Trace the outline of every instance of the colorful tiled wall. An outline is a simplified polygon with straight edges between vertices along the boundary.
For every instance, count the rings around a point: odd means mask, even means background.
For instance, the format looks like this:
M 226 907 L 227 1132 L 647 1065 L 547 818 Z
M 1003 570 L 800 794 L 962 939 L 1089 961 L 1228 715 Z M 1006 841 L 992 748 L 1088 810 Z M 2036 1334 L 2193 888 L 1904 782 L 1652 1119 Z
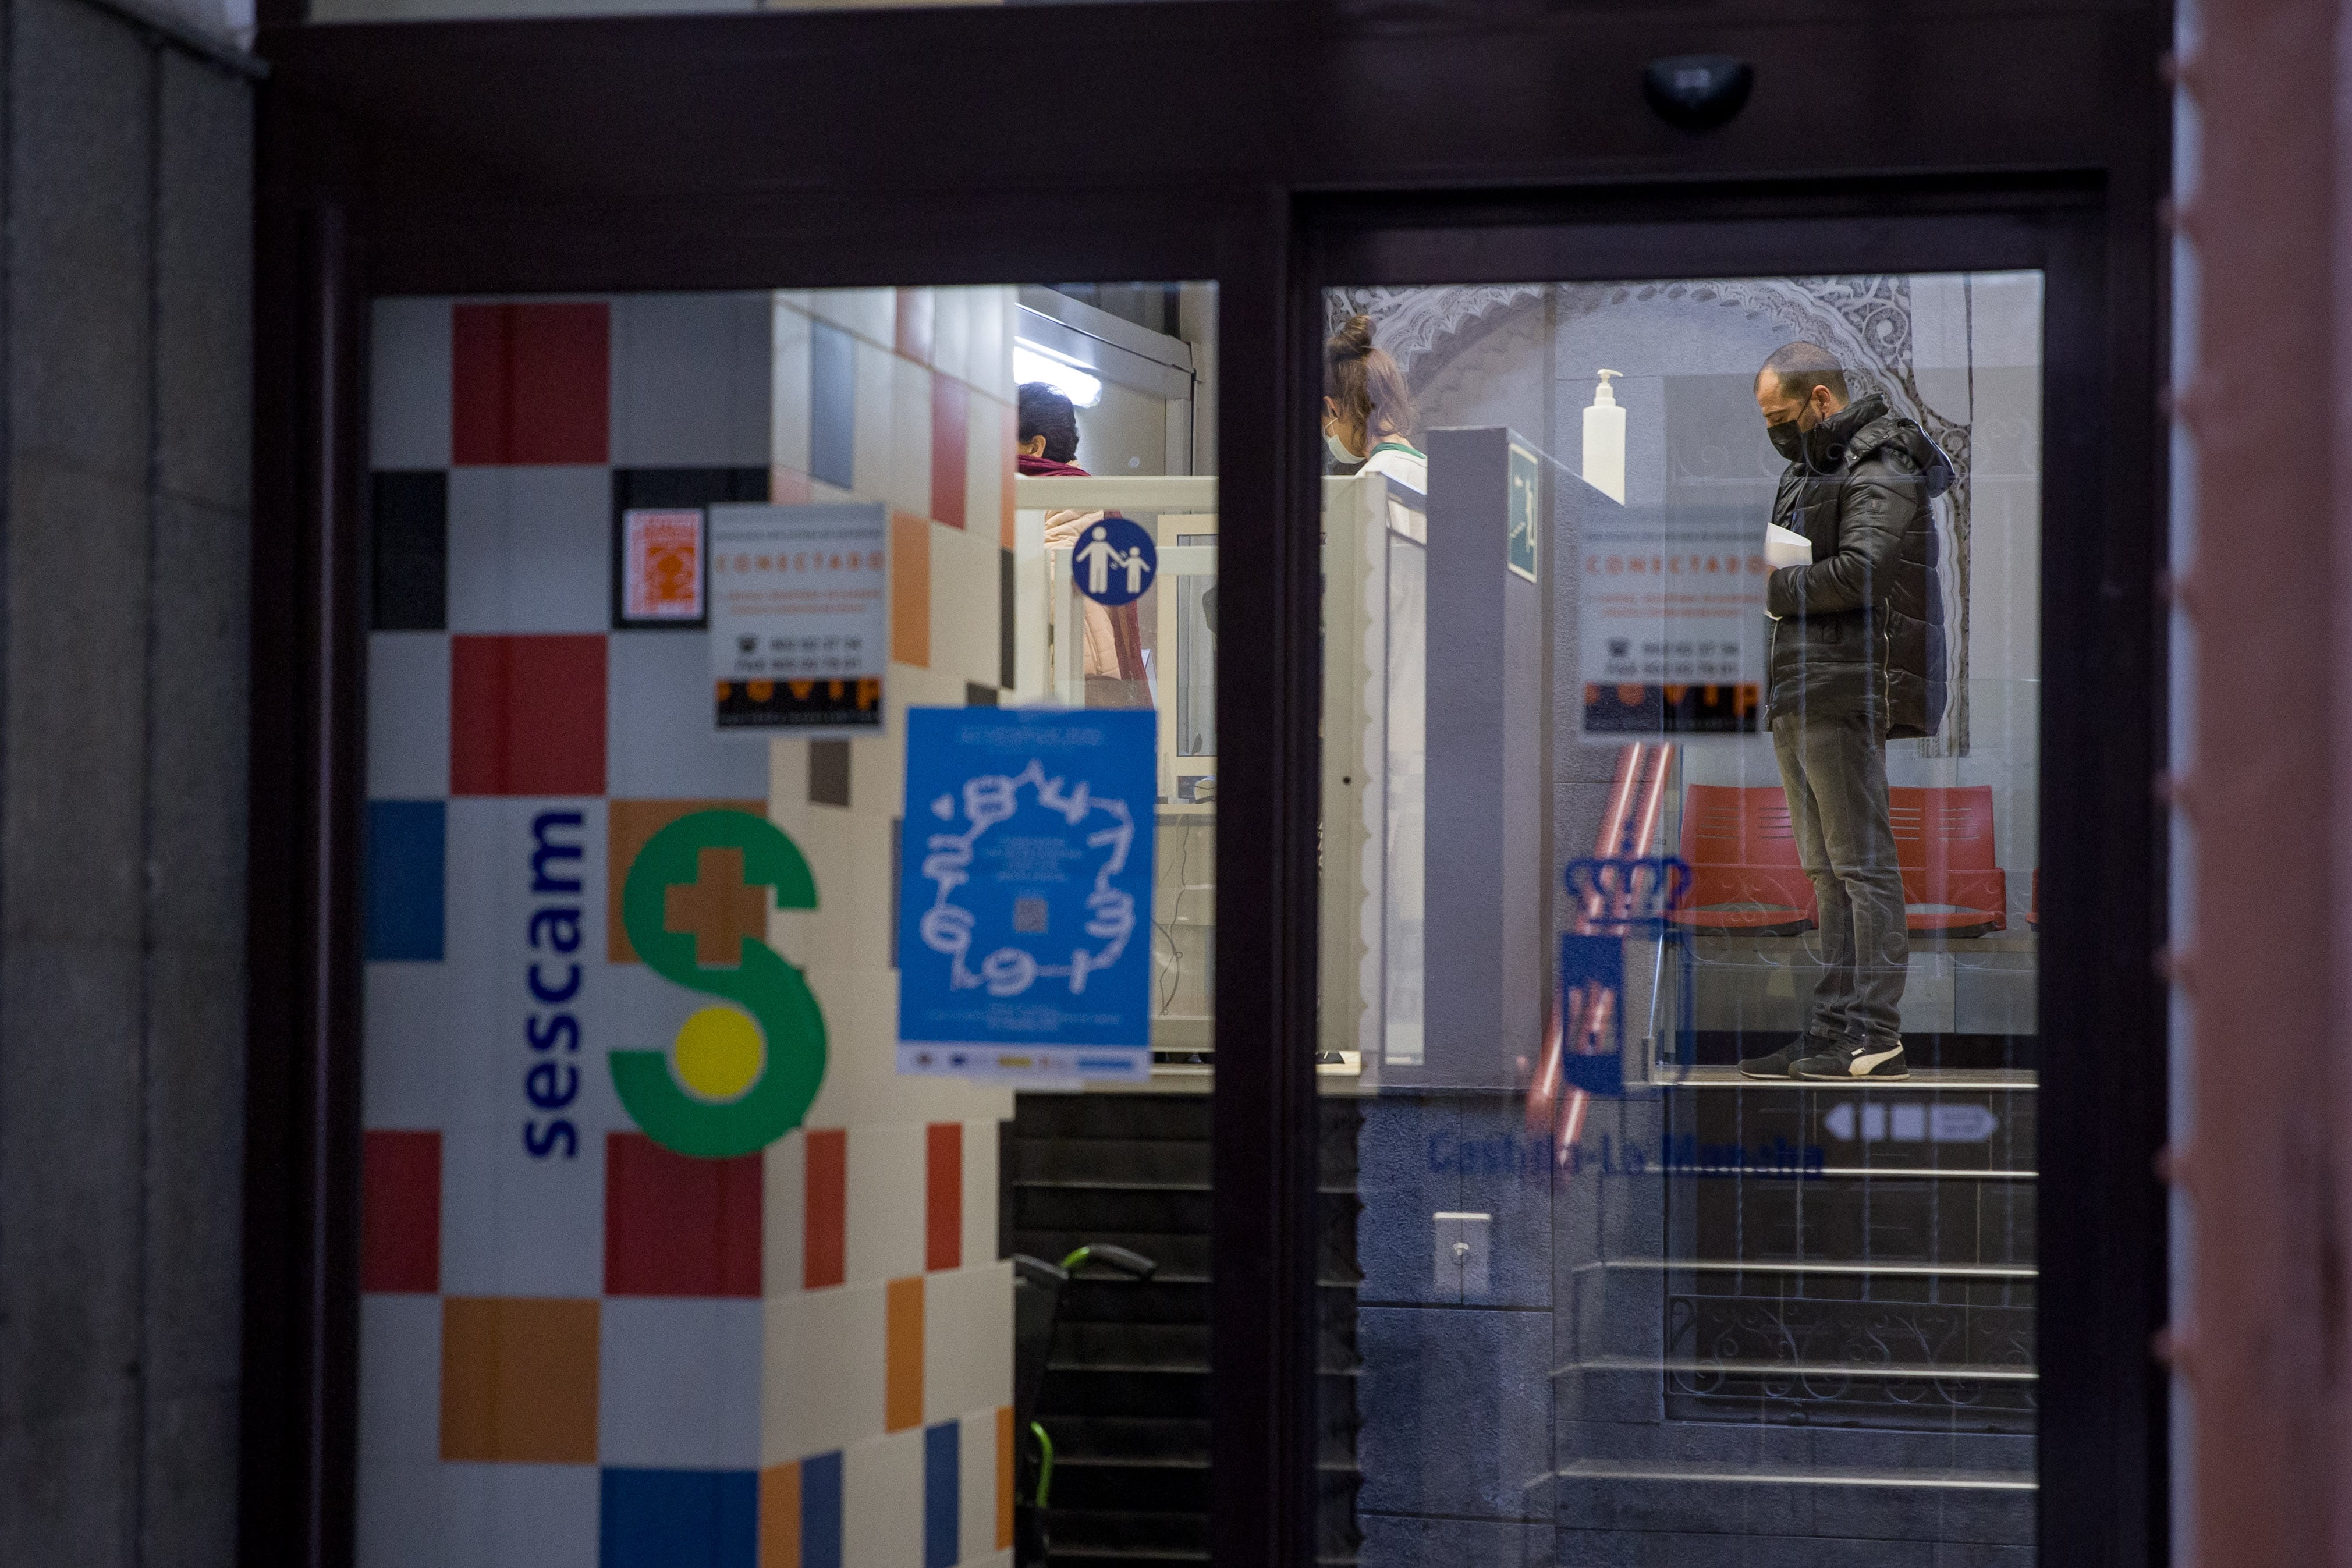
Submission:
M 905 706 L 993 700 L 1010 679 L 1010 290 L 874 290 L 513 300 L 385 300 L 374 310 L 359 1562 L 371 1567 L 924 1568 L 1010 1561 L 1012 1280 L 996 1254 L 996 1146 L 1005 1091 L 896 1074 L 891 882 Z M 818 884 L 815 910 L 766 915 L 769 942 L 806 970 L 829 1028 L 828 1075 L 804 1126 L 756 1155 L 705 1162 L 667 1152 L 634 1129 L 611 1089 L 609 1050 L 667 1047 L 682 1019 L 708 1001 L 640 964 L 617 921 L 619 871 L 662 825 L 715 804 L 765 813 L 801 847 Z M 882 737 L 835 742 L 721 738 L 712 729 L 705 633 L 616 626 L 614 529 L 625 508 L 770 500 L 881 500 L 893 509 L 891 719 Z

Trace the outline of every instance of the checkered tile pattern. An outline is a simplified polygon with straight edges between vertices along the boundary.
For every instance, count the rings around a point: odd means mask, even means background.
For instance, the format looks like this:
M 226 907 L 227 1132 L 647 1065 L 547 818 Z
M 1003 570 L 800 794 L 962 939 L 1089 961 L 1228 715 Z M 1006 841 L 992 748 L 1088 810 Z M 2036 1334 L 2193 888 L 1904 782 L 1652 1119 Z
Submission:
M 1011 1110 L 1005 1090 L 895 1076 L 890 871 L 906 706 L 959 701 L 1002 680 L 997 594 L 1011 536 L 1010 291 L 875 290 L 512 300 L 384 300 L 373 319 L 371 638 L 359 1556 L 362 1564 L 920 1568 L 1010 1561 L 1012 1279 L 995 1255 L 996 1123 Z M 705 997 L 647 971 L 619 928 L 619 882 L 637 850 L 669 820 L 713 805 L 767 812 L 808 856 L 819 908 L 770 916 L 770 941 L 806 971 L 828 1019 L 829 1075 L 805 1125 L 758 1155 L 698 1162 L 655 1146 L 621 1110 L 604 1061 L 611 1049 L 664 1047 Z M 893 651 L 886 734 L 836 750 L 716 733 L 703 629 L 623 626 L 614 579 L 623 510 L 762 499 L 883 500 L 893 509 Z

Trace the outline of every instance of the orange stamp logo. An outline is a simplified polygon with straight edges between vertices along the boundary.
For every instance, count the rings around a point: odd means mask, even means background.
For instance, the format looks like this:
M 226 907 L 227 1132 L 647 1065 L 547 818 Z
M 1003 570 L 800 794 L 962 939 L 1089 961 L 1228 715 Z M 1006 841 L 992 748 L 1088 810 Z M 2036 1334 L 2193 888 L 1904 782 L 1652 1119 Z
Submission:
M 700 510 L 629 510 L 624 518 L 624 618 L 629 620 L 698 620 L 705 615 L 703 560 L 704 518 Z

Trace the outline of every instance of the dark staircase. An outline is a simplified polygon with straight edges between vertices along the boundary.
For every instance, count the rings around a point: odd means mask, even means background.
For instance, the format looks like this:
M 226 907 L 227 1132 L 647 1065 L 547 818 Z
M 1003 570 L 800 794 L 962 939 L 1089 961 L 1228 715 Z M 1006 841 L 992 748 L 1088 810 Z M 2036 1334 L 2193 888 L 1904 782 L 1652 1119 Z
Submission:
M 1148 1281 L 1080 1272 L 1065 1289 L 1037 1417 L 1054 1440 L 1055 1458 L 1047 1518 L 1056 1568 L 1209 1562 L 1210 1437 L 1210 1240 L 1213 1204 L 1210 1099 L 1206 1093 L 1019 1094 L 1013 1119 L 1003 1127 L 1000 1167 L 1000 1250 L 1057 1262 L 1081 1245 L 1113 1243 L 1156 1261 L 1160 1271 Z M 1355 1194 L 1356 1108 L 1352 1100 L 1325 1102 L 1321 1180 L 1325 1220 L 1319 1251 L 1322 1440 L 1318 1561 L 1338 1565 L 1354 1562 L 1356 1473 Z
M 1571 1177 L 1562 1191 L 1563 1217 L 1618 1205 L 1597 1246 L 1571 1247 L 1560 1261 L 1565 1353 L 1555 1373 L 1556 1468 L 1537 1507 L 1556 1521 L 1560 1562 L 1679 1566 L 1723 1545 L 1728 1530 L 1758 1561 L 1801 1560 L 1827 1541 L 1871 1561 L 2009 1566 L 2031 1562 L 2034 1506 L 2035 1080 L 2031 1071 L 1927 1069 L 1903 1082 L 1797 1085 L 1740 1080 L 1731 1068 L 1702 1068 L 1657 1100 L 1613 1104 L 1593 1124 L 1614 1134 L 1620 1173 Z M 1647 1152 L 1649 1181 L 1622 1173 L 1627 1148 Z M 1754 1500 L 1768 1495 L 1788 1506 L 1760 1511 Z

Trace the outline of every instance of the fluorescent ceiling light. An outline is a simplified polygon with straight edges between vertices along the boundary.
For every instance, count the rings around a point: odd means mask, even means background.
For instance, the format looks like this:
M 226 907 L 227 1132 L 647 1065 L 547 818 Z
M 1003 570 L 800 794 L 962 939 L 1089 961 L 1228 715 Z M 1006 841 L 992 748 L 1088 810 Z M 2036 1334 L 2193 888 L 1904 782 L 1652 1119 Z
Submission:
M 1066 358 L 1026 340 L 1016 339 L 1013 349 L 1013 371 L 1017 383 L 1044 382 L 1068 397 L 1075 405 L 1091 407 L 1099 401 L 1103 384 L 1098 377 L 1075 365 Z

